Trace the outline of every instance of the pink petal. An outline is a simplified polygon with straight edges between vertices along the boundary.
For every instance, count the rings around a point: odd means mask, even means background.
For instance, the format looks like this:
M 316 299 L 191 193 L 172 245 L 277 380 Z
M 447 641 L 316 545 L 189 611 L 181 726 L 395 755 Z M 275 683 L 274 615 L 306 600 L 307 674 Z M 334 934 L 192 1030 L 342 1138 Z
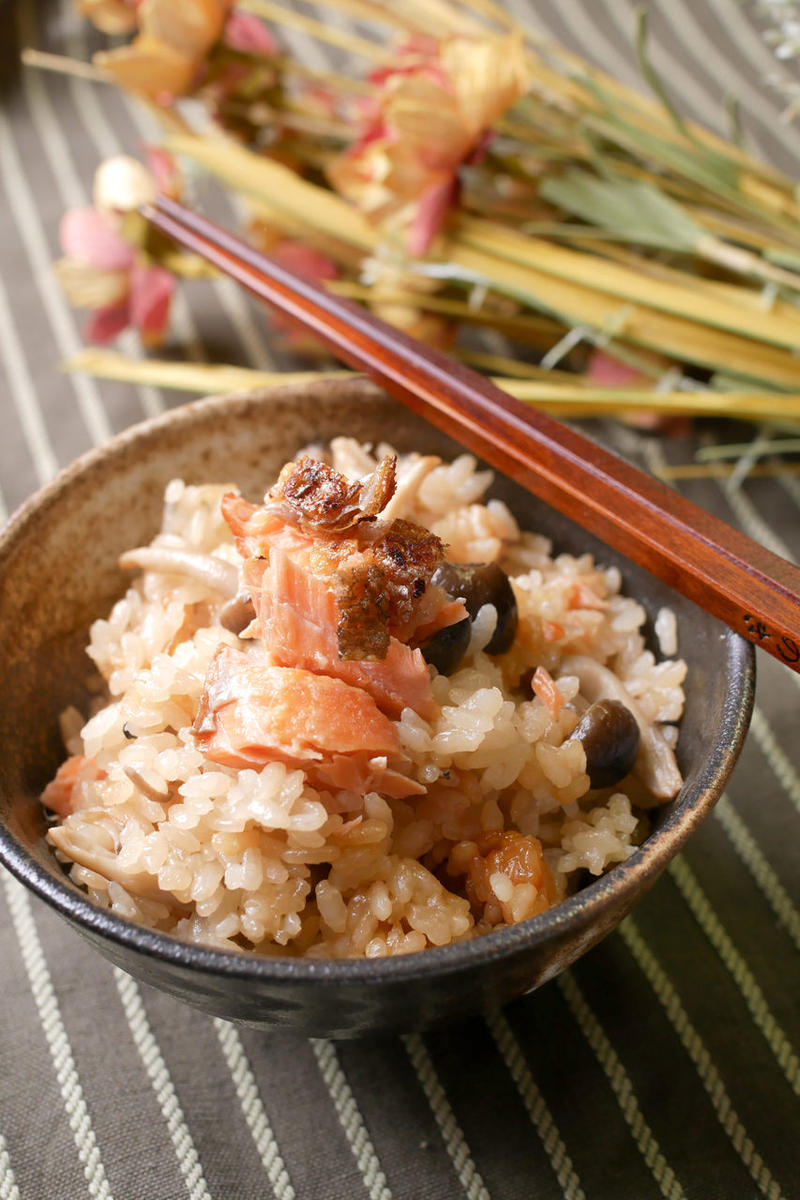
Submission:
M 176 199 L 180 191 L 181 176 L 173 156 L 167 151 L 161 147 L 147 144 L 143 146 L 143 152 L 146 160 L 147 166 L 155 181 L 158 191 Z
M 640 382 L 646 377 L 639 371 L 629 366 L 620 360 L 599 349 L 593 349 L 588 360 L 585 375 L 598 385 L 612 387 L 626 387 Z
M 285 240 L 277 244 L 272 250 L 271 257 L 280 265 L 313 282 L 320 282 L 337 278 L 338 270 L 333 260 L 320 252 L 302 243 L 289 240 Z
M 131 286 L 129 305 L 131 324 L 139 330 L 145 340 L 159 341 L 167 325 L 170 301 L 175 283 L 175 275 L 161 267 L 144 267 L 136 265 L 132 268 L 130 276 Z
M 252 14 L 238 11 L 233 11 L 226 21 L 223 33 L 223 41 L 233 49 L 250 54 L 273 56 L 278 53 L 278 45 L 268 29 L 259 18 Z
M 120 270 L 131 266 L 134 256 L 133 249 L 117 232 L 107 217 L 95 208 L 69 209 L 62 217 L 59 229 L 59 236 L 62 249 L 67 256 L 103 269 Z
M 426 253 L 445 220 L 448 210 L 455 201 L 458 193 L 458 179 L 456 175 L 451 175 L 428 186 L 422 193 L 419 200 L 416 214 L 408 234 L 407 243 L 408 252 L 415 257 L 420 257 Z
M 84 328 L 84 337 L 86 341 L 102 344 L 107 343 L 126 328 L 129 323 L 129 309 L 127 299 L 118 304 L 97 309 L 91 315 Z

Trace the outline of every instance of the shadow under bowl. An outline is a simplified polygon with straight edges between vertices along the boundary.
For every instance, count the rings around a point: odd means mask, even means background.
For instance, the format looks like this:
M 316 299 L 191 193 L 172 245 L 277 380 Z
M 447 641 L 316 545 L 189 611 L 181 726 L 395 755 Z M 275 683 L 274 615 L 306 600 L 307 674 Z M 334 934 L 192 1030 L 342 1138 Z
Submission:
M 642 896 L 714 805 L 741 749 L 754 699 L 753 647 L 710 616 L 501 476 L 491 492 L 508 502 L 523 527 L 546 533 L 558 551 L 593 553 L 600 563 L 621 568 L 624 591 L 640 600 L 652 620 L 664 604 L 677 613 L 680 652 L 690 666 L 677 756 L 685 781 L 678 797 L 655 812 L 652 832 L 630 858 L 545 914 L 481 938 L 380 961 L 267 958 L 203 948 L 128 922 L 94 905 L 69 879 L 45 839 L 46 825 L 38 797 L 64 756 L 57 716 L 68 705 L 86 706 L 83 681 L 91 668 L 84 652 L 90 621 L 107 614 L 130 580 L 116 565 L 120 551 L 147 542 L 159 528 L 164 486 L 174 476 L 190 482 L 235 482 L 249 498 L 259 499 L 281 466 L 304 445 L 345 433 L 365 441 L 390 440 L 397 448 L 456 456 L 462 448 L 363 381 L 329 381 L 194 402 L 134 428 L 77 461 L 20 508 L 0 537 L 0 861 L 111 961 L 142 980 L 208 1012 L 262 1028 L 286 1027 L 313 1036 L 353 1036 L 379 1030 L 421 1029 L 503 1003 L 546 982 L 607 935 Z

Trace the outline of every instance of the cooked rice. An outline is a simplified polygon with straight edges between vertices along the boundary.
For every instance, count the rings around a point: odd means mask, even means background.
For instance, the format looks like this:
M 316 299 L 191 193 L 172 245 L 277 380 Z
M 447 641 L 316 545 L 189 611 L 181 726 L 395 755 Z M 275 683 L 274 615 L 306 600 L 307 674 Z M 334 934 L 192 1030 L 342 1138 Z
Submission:
M 536 914 L 569 891 L 584 871 L 596 875 L 629 857 L 646 828 L 641 810 L 654 802 L 646 763 L 614 789 L 590 792 L 583 746 L 570 736 L 588 702 L 581 694 L 587 659 L 612 673 L 668 766 L 683 702 L 684 662 L 659 661 L 644 647 L 642 606 L 619 593 L 619 571 L 596 566 L 589 555 L 552 557 L 546 538 L 521 530 L 503 502 L 483 497 L 492 477 L 465 454 L 447 465 L 427 455 L 399 456 L 397 489 L 384 515 L 420 522 L 441 537 L 453 562 L 499 561 L 511 578 L 520 614 L 517 638 L 509 653 L 493 657 L 484 652 L 497 622 L 493 606 L 484 606 L 473 623 L 469 654 L 455 674 L 432 679 L 439 714 L 429 722 L 407 707 L 396 727 L 424 795 L 403 800 L 322 793 L 309 785 L 304 772 L 273 761 L 260 769 L 237 770 L 206 760 L 196 747 L 192 727 L 209 663 L 219 646 L 245 644 L 215 622 L 224 598 L 200 579 L 145 569 L 105 620 L 94 622 L 88 652 L 104 682 L 87 721 L 71 709 L 62 718 L 62 734 L 76 765 L 68 814 L 50 829 L 50 840 L 93 899 L 113 912 L 193 942 L 266 954 L 381 957 L 448 944 Z M 166 489 L 164 525 L 153 546 L 212 556 L 237 566 L 241 561 L 219 507 L 229 486 L 188 486 L 176 479 Z M 339 438 L 330 447 L 334 467 L 353 478 L 364 477 L 389 450 Z M 556 682 L 550 703 L 519 690 L 519 680 L 540 665 Z M 674 616 L 662 612 L 658 630 L 663 647 L 677 651 Z M 579 673 L 561 668 L 567 658 Z

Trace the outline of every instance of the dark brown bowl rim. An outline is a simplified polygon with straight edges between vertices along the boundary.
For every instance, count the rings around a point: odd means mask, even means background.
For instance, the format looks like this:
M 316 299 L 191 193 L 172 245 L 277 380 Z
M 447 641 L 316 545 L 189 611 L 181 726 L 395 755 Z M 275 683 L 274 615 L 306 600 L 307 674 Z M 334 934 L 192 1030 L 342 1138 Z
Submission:
M 741 750 L 752 712 L 755 689 L 755 659 L 753 645 L 721 624 L 720 663 L 728 675 L 728 686 L 716 747 L 695 783 L 696 795 L 690 805 L 671 813 L 628 859 L 541 915 L 485 935 L 407 955 L 375 959 L 338 959 L 271 957 L 220 950 L 185 941 L 124 919 L 98 907 L 66 881 L 48 872 L 12 836 L 5 826 L 0 827 L 0 862 L 29 889 L 89 935 L 95 935 L 122 948 L 181 968 L 223 978 L 295 983 L 322 981 L 341 984 L 382 981 L 388 983 L 458 973 L 483 962 L 498 962 L 553 939 L 561 939 L 583 928 L 593 919 L 620 904 L 620 895 L 634 896 L 661 872 L 713 808 Z M 129 427 L 99 447 L 91 449 L 69 464 L 14 511 L 0 534 L 0 561 L 19 531 L 34 514 L 55 502 L 64 485 L 110 455 L 121 452 L 127 444 L 157 433 L 162 426 L 201 420 L 205 411 L 215 411 L 227 402 L 252 399 L 253 393 L 196 400 Z M 275 398 L 286 388 L 268 389 Z

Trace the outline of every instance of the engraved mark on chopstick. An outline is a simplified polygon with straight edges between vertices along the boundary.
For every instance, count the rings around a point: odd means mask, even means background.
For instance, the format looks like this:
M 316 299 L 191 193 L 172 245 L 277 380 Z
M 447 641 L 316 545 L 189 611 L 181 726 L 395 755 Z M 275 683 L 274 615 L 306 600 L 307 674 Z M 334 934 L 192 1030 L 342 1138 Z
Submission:
M 756 645 L 775 640 L 773 636 L 765 622 L 746 612 L 742 618 L 746 634 Z M 795 640 L 787 635 L 782 635 L 780 641 L 774 642 L 778 655 L 788 664 L 797 663 L 800 659 L 800 648 Z

